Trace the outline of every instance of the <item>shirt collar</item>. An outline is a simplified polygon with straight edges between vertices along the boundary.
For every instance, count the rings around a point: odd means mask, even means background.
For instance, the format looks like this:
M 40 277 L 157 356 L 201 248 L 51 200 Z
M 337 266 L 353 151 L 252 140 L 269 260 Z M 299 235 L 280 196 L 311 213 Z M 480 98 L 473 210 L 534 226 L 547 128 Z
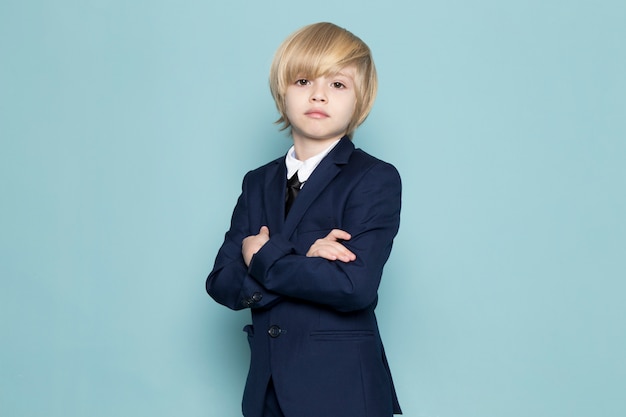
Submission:
M 287 178 L 291 178 L 297 171 L 299 180 L 303 183 L 308 180 L 309 177 L 325 156 L 338 144 L 340 140 L 337 140 L 324 150 L 316 155 L 303 161 L 296 159 L 294 145 L 289 150 L 285 158 L 285 162 L 287 167 Z

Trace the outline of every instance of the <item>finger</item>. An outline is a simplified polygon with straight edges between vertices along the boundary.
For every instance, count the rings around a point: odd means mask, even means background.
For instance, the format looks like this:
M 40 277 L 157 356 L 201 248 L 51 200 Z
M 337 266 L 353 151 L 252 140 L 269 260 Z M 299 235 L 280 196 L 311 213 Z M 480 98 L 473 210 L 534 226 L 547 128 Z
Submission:
M 316 254 L 316 256 L 329 260 L 334 261 L 342 258 L 342 255 L 331 248 L 323 248 L 319 250 L 318 250 Z
M 319 240 L 313 244 L 305 256 L 314 257 L 320 257 L 331 260 L 335 260 L 336 257 L 335 252 L 336 252 L 331 246 L 326 243 L 327 241 Z
M 329 239 L 337 241 L 338 240 L 350 240 L 351 236 L 349 233 L 340 229 L 333 229 L 326 237 L 326 239 Z
M 337 259 L 337 256 L 333 253 L 328 251 L 322 250 L 317 251 L 317 252 L 315 256 L 318 257 L 328 260 L 329 260 L 333 261 Z
M 348 251 L 343 252 L 339 252 L 331 250 L 319 250 L 319 256 L 325 259 L 334 261 L 337 260 L 347 263 L 355 260 L 356 256 L 352 252 Z
M 266 235 L 269 237 L 269 228 L 266 226 L 262 226 L 260 229 L 259 234 Z
M 354 261 L 356 259 L 356 255 L 340 243 L 334 242 L 330 242 L 326 241 L 326 242 L 314 245 L 311 249 L 307 254 L 307 256 L 315 256 L 324 258 L 330 260 L 340 260 L 346 262 Z
M 347 249 L 346 249 L 339 254 L 338 255 L 338 259 L 344 262 L 348 262 L 353 261 L 356 259 L 356 255 L 354 253 Z
M 337 255 L 344 255 L 348 256 L 352 254 L 353 254 L 349 249 L 345 247 L 342 243 L 338 242 L 330 242 L 326 241 L 326 243 L 324 246 L 325 250 L 331 251 Z

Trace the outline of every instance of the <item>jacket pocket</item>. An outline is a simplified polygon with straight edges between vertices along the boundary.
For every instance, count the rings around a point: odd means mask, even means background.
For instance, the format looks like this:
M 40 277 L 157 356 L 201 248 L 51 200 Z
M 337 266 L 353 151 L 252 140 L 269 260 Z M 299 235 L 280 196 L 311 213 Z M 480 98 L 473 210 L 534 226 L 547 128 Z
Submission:
M 322 330 L 318 331 L 314 331 L 310 333 L 311 340 L 324 341 L 337 341 L 342 342 L 355 341 L 361 341 L 370 340 L 374 338 L 375 332 L 368 330 Z

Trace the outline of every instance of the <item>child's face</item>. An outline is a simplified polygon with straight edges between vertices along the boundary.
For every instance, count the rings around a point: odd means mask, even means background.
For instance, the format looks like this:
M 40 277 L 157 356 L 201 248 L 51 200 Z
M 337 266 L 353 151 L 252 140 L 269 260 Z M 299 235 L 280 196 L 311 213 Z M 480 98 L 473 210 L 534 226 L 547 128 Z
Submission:
M 292 134 L 295 141 L 325 141 L 330 142 L 340 138 L 346 134 L 354 113 L 357 100 L 355 88 L 355 69 L 352 65 L 343 69 L 337 74 L 319 77 L 314 79 L 308 79 L 304 76 L 298 76 L 287 88 L 285 95 L 285 113 L 292 127 Z

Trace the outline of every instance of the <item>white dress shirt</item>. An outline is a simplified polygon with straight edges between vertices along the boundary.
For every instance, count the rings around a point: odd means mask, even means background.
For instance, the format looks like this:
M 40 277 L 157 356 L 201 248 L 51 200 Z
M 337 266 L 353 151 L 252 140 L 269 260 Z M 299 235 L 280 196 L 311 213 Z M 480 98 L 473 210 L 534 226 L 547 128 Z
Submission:
M 296 158 L 294 146 L 291 147 L 287 153 L 285 160 L 287 171 L 287 179 L 291 178 L 297 171 L 299 181 L 302 183 L 301 188 L 322 160 L 337 144 L 341 140 L 337 140 L 324 150 L 318 154 L 303 161 L 299 160 Z

